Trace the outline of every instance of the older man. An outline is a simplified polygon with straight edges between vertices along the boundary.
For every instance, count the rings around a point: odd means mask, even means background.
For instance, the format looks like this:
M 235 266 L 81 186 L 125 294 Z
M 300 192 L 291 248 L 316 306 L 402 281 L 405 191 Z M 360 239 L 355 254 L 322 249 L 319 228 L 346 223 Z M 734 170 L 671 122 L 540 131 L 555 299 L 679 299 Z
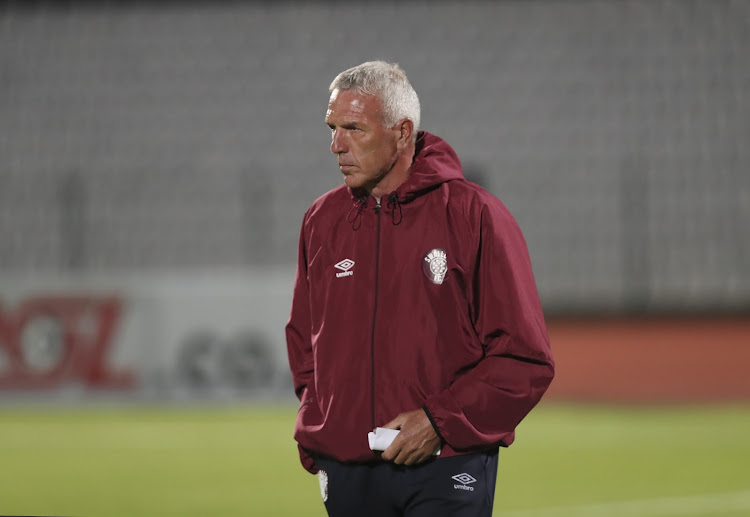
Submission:
M 512 444 L 515 427 L 538 402 L 554 376 L 553 360 L 525 242 L 515 220 L 499 200 L 464 178 L 456 153 L 443 139 L 419 130 L 420 106 L 418 97 L 400 66 L 379 61 L 365 63 L 340 73 L 333 82 L 325 121 L 332 133 L 331 151 L 336 157 L 345 183 L 317 199 L 304 215 L 291 314 L 286 330 L 289 359 L 297 395 L 301 401 L 295 431 L 303 467 L 318 474 L 325 506 L 330 516 L 491 516 L 499 447 Z

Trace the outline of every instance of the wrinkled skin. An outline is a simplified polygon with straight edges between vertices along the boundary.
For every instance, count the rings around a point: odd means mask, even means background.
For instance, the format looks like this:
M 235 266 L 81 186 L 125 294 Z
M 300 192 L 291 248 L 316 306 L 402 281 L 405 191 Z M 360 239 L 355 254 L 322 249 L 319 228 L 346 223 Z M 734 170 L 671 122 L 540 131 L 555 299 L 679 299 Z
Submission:
M 377 97 L 361 93 L 357 89 L 343 90 L 335 89 L 331 95 L 325 121 L 331 130 L 332 140 L 330 150 L 335 154 L 346 185 L 351 188 L 363 188 L 377 198 L 396 189 L 408 176 L 414 151 L 412 139 L 413 123 L 406 118 L 387 128 L 383 122 L 381 103 Z

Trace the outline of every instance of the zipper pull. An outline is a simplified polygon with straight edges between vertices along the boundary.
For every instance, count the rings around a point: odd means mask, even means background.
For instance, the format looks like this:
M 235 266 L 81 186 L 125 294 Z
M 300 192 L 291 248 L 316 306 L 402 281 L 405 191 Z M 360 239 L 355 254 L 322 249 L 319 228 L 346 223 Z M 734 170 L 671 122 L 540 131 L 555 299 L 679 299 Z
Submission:
M 381 203 L 380 199 L 376 199 L 376 204 L 374 208 L 376 214 L 379 214 L 381 207 Z

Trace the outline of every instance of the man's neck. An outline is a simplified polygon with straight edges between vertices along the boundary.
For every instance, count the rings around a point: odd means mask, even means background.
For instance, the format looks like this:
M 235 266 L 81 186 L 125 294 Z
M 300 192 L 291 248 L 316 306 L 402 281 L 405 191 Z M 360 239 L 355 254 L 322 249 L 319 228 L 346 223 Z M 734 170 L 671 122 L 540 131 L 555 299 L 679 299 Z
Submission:
M 387 180 L 377 185 L 371 192 L 371 194 L 378 202 L 382 196 L 386 196 L 397 189 L 402 184 L 405 182 L 409 175 L 410 169 L 395 175 L 393 170 L 386 179 Z
M 409 178 L 414 155 L 414 146 L 412 143 L 407 150 L 398 156 L 391 170 L 383 179 L 379 184 L 374 187 L 370 193 L 378 202 L 382 196 L 387 195 L 395 190 Z

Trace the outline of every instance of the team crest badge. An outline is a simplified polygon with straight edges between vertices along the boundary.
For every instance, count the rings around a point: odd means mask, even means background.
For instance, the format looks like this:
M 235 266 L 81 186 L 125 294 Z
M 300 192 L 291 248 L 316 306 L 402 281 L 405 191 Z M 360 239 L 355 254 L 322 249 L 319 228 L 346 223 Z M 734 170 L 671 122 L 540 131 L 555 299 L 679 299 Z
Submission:
M 447 272 L 447 253 L 442 249 L 433 249 L 425 255 L 422 265 L 423 272 L 432 283 L 437 284 L 442 284 Z
M 328 473 L 324 470 L 319 470 L 318 473 L 321 495 L 323 502 L 327 502 L 328 496 Z

